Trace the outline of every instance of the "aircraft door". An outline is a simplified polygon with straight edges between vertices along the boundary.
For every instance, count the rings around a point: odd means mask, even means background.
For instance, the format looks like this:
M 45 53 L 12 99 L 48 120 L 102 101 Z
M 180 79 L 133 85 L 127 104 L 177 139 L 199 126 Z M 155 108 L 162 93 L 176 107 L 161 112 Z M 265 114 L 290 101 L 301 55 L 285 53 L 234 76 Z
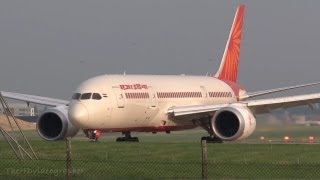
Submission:
M 200 86 L 201 91 L 202 95 L 202 96 L 204 99 L 206 103 L 208 99 L 208 94 L 207 90 L 205 86 Z
M 147 102 L 145 109 L 145 113 L 143 119 L 140 119 L 142 120 L 138 122 L 139 124 L 137 125 L 142 126 L 146 124 L 149 124 L 155 116 L 159 110 L 157 107 L 158 106 L 157 102 L 157 98 L 156 93 L 150 85 L 148 88 L 149 99 L 148 97 Z
M 125 106 L 125 99 L 123 91 L 118 87 L 113 87 L 113 89 L 116 99 L 118 107 L 119 108 L 124 108 Z
M 102 95 L 104 99 L 104 105 L 105 103 L 106 105 L 106 109 L 107 107 L 106 111 L 107 109 L 106 114 L 107 119 L 109 119 L 111 116 L 111 112 L 112 110 L 111 105 L 109 101 L 109 99 L 105 99 L 105 98 L 109 97 L 107 95 L 107 93 L 103 93 Z
M 150 108 L 151 107 L 157 107 L 157 99 L 156 92 L 154 91 L 152 87 L 148 87 L 149 97 Z

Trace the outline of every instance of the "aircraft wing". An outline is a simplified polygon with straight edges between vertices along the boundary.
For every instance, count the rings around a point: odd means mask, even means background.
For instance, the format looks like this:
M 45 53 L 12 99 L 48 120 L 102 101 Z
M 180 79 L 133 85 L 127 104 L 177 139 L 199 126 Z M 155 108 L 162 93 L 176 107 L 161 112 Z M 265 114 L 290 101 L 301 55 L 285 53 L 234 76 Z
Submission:
M 45 97 L 32 95 L 16 93 L 11 92 L 7 92 L 1 91 L 3 97 L 5 98 L 17 100 L 33 103 L 38 104 L 50 106 L 68 105 L 69 101 L 67 101 L 59 99 Z
M 272 110 L 283 108 L 287 108 L 300 106 L 307 105 L 311 108 L 313 108 L 312 104 L 320 102 L 320 93 L 314 93 L 316 94 L 299 95 L 283 97 L 274 98 L 270 98 L 255 100 L 249 100 L 232 103 L 213 105 L 200 105 L 188 106 L 172 107 L 168 109 L 167 113 L 174 117 L 186 115 L 191 115 L 204 114 L 202 113 L 209 114 L 213 114 L 220 109 L 224 107 L 232 106 L 234 104 L 241 104 L 248 107 L 255 114 L 261 114 L 270 112 Z
M 279 88 L 272 89 L 260 91 L 252 92 L 250 92 L 242 97 L 240 97 L 240 99 L 244 99 L 260 96 L 274 93 L 279 92 L 295 89 L 298 89 L 299 88 L 311 86 L 318 85 L 320 84 L 320 82 L 314 82 L 316 83 L 311 83 L 299 85 L 292 86 Z
M 270 112 L 271 110 L 278 109 L 284 109 L 288 108 L 301 106 L 306 105 L 313 109 L 313 104 L 315 103 L 319 103 L 320 101 L 320 93 L 313 93 L 315 94 L 300 95 L 283 97 L 273 98 L 254 100 L 250 100 L 242 102 L 243 103 L 244 103 L 251 109 L 254 114 L 261 114 Z
M 179 116 L 188 115 L 200 114 L 205 113 L 209 113 L 207 114 L 213 113 L 224 107 L 226 107 L 230 104 L 219 104 L 217 105 L 202 105 L 184 106 L 172 107 L 168 109 L 167 113 L 175 117 Z

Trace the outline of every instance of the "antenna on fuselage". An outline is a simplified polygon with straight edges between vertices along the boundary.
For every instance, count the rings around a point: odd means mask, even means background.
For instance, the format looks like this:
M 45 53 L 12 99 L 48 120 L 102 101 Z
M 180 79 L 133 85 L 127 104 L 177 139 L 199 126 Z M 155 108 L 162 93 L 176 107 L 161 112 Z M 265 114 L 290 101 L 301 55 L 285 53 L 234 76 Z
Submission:
M 126 73 L 126 70 L 124 70 L 123 74 L 125 77 Z

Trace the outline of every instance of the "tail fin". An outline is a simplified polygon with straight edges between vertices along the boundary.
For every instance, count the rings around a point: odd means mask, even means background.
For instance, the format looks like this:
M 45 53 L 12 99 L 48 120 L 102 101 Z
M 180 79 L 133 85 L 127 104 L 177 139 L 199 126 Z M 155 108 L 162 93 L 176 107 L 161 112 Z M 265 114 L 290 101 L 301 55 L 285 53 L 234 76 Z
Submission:
M 240 56 L 240 47 L 242 31 L 243 19 L 245 7 L 244 5 L 239 5 L 236 12 L 232 26 L 229 36 L 221 62 L 220 66 L 215 76 L 215 77 L 219 79 L 224 80 L 235 82 L 237 81 L 238 69 L 239 60 Z

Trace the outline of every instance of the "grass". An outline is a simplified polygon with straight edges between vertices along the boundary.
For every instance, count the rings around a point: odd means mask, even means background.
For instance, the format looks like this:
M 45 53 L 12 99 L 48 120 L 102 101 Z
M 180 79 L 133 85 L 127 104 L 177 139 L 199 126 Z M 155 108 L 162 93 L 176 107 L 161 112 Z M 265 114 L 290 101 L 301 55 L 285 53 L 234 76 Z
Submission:
M 114 143 L 115 137 L 120 134 L 107 134 L 98 142 L 91 142 L 84 138 L 80 135 L 72 140 L 72 150 L 74 174 L 72 178 L 79 179 L 94 179 L 92 178 L 115 179 L 121 178 L 130 179 L 148 179 L 171 178 L 187 179 L 185 178 L 197 179 L 201 178 L 201 148 L 199 138 L 206 133 L 199 130 L 179 132 L 169 134 L 157 134 L 159 135 L 135 133 L 140 139 L 141 143 Z M 256 132 L 247 140 L 236 143 L 208 144 L 208 168 L 209 178 L 220 179 L 233 179 L 237 178 L 246 179 L 254 179 L 258 178 L 271 179 L 320 179 L 320 173 L 318 169 L 320 163 L 320 153 L 319 155 L 320 144 L 298 144 L 294 143 L 281 144 L 273 142 L 282 141 L 283 135 L 289 135 L 293 139 L 300 142 L 312 134 L 316 139 L 320 137 L 319 132 L 319 127 L 298 127 L 294 126 L 280 127 L 263 126 L 258 128 Z M 13 154 L 10 150 L 8 145 L 2 140 L 0 142 L 0 179 L 6 179 L 27 178 L 32 179 L 55 178 L 61 179 L 65 177 L 65 169 L 66 165 L 65 158 L 65 144 L 63 141 L 51 142 L 44 141 L 35 136 L 34 132 L 27 132 L 26 135 L 30 137 L 30 142 L 33 146 L 40 160 L 32 161 L 28 160 L 24 161 L 15 160 Z M 273 141 L 263 143 L 259 142 L 259 137 L 262 135 Z

